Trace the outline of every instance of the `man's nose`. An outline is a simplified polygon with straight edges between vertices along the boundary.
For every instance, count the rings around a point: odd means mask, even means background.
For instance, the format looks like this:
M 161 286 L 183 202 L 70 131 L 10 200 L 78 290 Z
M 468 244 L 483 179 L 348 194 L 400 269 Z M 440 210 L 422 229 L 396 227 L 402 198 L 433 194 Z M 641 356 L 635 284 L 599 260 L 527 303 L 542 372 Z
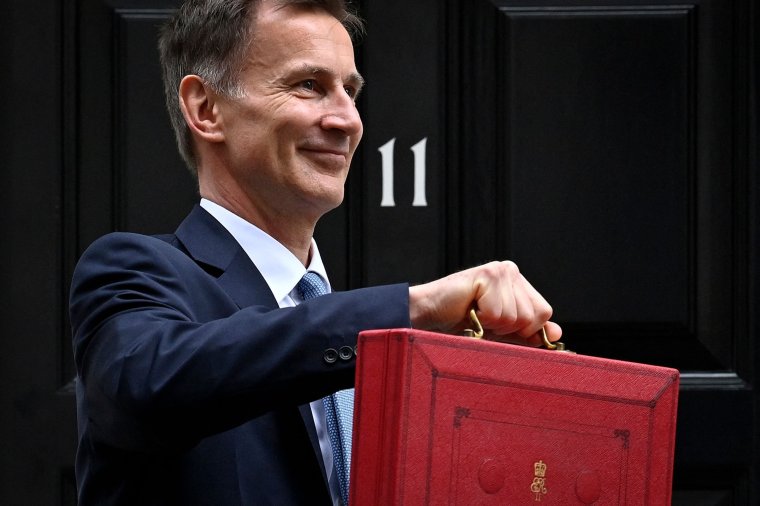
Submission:
M 322 128 L 329 130 L 339 130 L 350 136 L 362 132 L 362 122 L 354 101 L 349 95 L 341 90 L 328 98 L 328 104 L 326 113 L 322 119 Z

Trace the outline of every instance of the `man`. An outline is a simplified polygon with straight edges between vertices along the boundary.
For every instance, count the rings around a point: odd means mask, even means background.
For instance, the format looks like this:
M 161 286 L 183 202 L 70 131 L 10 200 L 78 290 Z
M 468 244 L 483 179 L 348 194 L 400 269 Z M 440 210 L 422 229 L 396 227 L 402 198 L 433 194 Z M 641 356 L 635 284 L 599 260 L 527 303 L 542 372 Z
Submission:
M 82 256 L 71 285 L 71 313 L 78 378 L 79 448 L 76 465 L 80 504 L 283 505 L 341 503 L 340 493 L 333 480 L 333 456 L 319 399 L 353 385 L 357 333 L 364 329 L 406 327 L 455 332 L 464 326 L 468 308 L 475 306 L 490 337 L 534 343 L 542 326 L 555 341 L 562 331 L 548 320 L 552 309 L 509 262 L 492 263 L 419 286 L 395 285 L 328 294 L 311 300 L 300 288 L 302 275 L 312 271 L 328 292 L 327 277 L 312 233 L 320 216 L 341 203 L 345 179 L 363 127 L 354 103 L 364 81 L 356 69 L 349 30 L 361 28 L 357 19 L 345 11 L 342 0 L 188 0 L 165 29 L 160 41 L 168 104 L 182 154 L 197 176 L 202 200 L 173 234 L 156 238 L 118 232 L 97 240 Z

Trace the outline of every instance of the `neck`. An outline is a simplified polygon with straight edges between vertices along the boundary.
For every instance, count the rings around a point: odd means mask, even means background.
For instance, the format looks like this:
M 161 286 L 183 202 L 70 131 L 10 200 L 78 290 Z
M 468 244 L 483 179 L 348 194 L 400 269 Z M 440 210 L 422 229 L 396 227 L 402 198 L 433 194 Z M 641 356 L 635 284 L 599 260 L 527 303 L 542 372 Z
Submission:
M 236 199 L 229 195 L 205 191 L 201 190 L 201 196 L 221 206 L 259 228 L 288 249 L 304 266 L 308 266 L 310 259 L 311 243 L 316 223 L 305 219 L 294 218 L 286 214 L 274 213 L 268 213 L 256 206 L 247 199 Z
M 307 267 L 309 261 L 311 242 L 316 224 L 324 211 L 300 201 L 287 194 L 278 194 L 271 191 L 264 191 L 247 181 L 242 181 L 227 169 L 227 163 L 217 151 L 204 151 L 202 159 L 204 163 L 199 163 L 198 176 L 200 195 L 232 212 L 267 233 L 290 251 Z

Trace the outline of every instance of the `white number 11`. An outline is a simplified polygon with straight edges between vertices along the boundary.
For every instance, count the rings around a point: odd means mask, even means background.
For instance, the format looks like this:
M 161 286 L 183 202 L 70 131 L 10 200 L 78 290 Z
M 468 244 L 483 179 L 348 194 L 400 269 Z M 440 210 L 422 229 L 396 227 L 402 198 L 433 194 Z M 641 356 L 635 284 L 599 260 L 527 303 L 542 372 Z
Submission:
M 423 139 L 410 148 L 414 155 L 414 195 L 412 206 L 419 207 L 427 207 L 426 192 L 426 151 L 427 137 Z M 395 137 L 378 149 L 381 155 L 382 161 L 382 192 L 381 207 L 395 207 L 394 192 L 394 157 Z

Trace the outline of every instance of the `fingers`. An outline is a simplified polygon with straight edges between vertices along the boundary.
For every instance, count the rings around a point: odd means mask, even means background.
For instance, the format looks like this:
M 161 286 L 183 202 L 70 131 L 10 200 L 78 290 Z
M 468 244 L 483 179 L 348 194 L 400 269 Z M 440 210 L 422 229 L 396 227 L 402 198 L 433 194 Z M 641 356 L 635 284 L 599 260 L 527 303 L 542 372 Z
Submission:
M 488 340 L 534 347 L 540 347 L 544 344 L 541 329 L 537 332 L 527 337 L 523 337 L 517 334 L 506 334 L 498 335 L 494 333 L 486 332 L 484 338 Z M 562 328 L 556 323 L 547 321 L 543 328 L 546 332 L 548 338 L 550 342 L 558 341 L 562 335 Z
M 547 322 L 544 327 L 545 330 L 549 339 L 549 341 L 554 342 L 560 340 L 562 336 L 562 331 L 561 327 L 557 324 L 553 322 Z
M 541 344 L 540 330 L 546 325 L 549 340 L 557 340 L 562 335 L 559 326 L 548 321 L 552 314 L 552 308 L 539 292 L 527 281 L 513 262 L 491 262 L 491 263 L 456 273 L 433 282 L 411 287 L 409 300 L 410 320 L 414 328 L 450 332 L 460 331 L 469 324 L 468 311 L 474 306 L 487 338 L 497 340 L 537 346 Z
M 537 334 L 550 318 L 552 313 L 552 308 L 548 303 L 523 276 L 515 264 L 511 262 L 500 262 L 483 266 L 484 272 L 480 280 L 481 288 L 475 299 L 481 323 L 491 336 L 507 336 L 513 334 L 524 340 Z

